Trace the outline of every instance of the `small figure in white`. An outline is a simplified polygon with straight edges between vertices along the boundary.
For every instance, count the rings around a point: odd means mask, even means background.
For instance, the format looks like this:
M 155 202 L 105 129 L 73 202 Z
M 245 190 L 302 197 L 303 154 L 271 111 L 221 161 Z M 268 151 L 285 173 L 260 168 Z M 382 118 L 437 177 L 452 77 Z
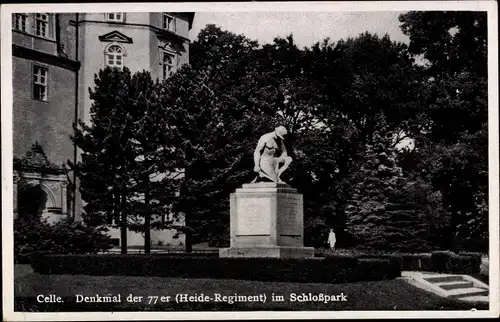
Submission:
M 330 229 L 329 235 L 328 238 L 328 242 L 330 246 L 331 249 L 335 249 L 334 248 L 336 241 L 336 237 L 333 229 Z

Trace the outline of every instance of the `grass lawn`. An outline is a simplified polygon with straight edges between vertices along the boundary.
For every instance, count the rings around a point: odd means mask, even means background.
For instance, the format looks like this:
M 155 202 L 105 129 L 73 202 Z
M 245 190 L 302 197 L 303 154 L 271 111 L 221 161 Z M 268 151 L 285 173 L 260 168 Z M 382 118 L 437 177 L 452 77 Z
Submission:
M 414 287 L 400 279 L 385 281 L 338 284 L 265 282 L 234 280 L 167 278 L 159 277 L 58 275 L 42 275 L 35 273 L 26 272 L 16 276 L 14 283 L 16 311 L 141 311 L 152 310 L 156 311 L 223 310 L 251 311 L 258 310 L 374 310 L 453 310 L 488 309 L 488 305 L 467 303 L 446 299 Z M 217 293 L 224 295 L 253 295 L 266 294 L 267 299 L 266 303 L 252 302 L 238 302 L 231 304 L 223 302 L 193 303 L 175 303 L 175 294 L 203 294 L 213 297 Z M 321 302 L 290 302 L 290 293 L 307 293 L 333 295 L 344 293 L 347 301 Z M 122 303 L 75 303 L 75 295 L 93 296 L 97 293 L 102 296 L 121 294 Z M 40 294 L 47 295 L 54 294 L 62 297 L 65 303 L 59 304 L 37 303 L 36 296 Z M 166 303 L 148 304 L 147 296 L 172 296 L 171 302 Z M 128 303 L 124 300 L 130 294 L 146 297 L 142 303 Z M 271 301 L 272 293 L 284 296 L 284 302 Z

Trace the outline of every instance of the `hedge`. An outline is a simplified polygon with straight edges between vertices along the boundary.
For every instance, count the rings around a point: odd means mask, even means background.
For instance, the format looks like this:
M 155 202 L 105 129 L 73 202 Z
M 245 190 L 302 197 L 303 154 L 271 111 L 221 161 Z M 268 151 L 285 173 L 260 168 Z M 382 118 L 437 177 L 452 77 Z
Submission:
M 475 254 L 456 254 L 452 252 L 444 251 L 437 252 L 433 252 L 431 256 L 432 261 L 434 270 L 438 272 L 461 274 L 476 274 L 480 273 L 481 255 Z
M 359 259 L 357 267 L 357 276 L 356 280 L 370 281 L 374 281 L 392 279 L 401 276 L 401 266 L 399 260 L 395 259 Z
M 343 256 L 320 258 L 280 258 L 221 258 L 210 256 L 145 255 L 141 254 L 127 255 L 118 254 L 114 255 L 97 255 L 93 254 L 71 255 L 44 255 L 33 257 L 32 265 L 35 272 L 43 274 L 67 274 L 131 276 L 148 276 L 194 278 L 236 279 L 264 281 L 287 282 L 318 282 L 337 283 L 391 279 L 401 276 L 400 264 L 393 260 L 359 260 L 353 257 Z
M 27 262 L 33 252 L 46 251 L 52 251 L 60 253 L 70 253 L 74 254 L 97 253 L 112 248 L 110 237 L 106 233 L 107 229 L 104 227 L 92 227 L 84 225 L 82 222 L 75 222 L 69 218 L 65 218 L 55 223 L 50 223 L 45 219 L 34 216 L 24 218 L 19 218 L 14 220 L 14 263 L 23 264 Z
M 373 252 L 343 251 L 317 250 L 315 255 L 323 257 L 337 257 L 341 256 L 362 259 L 387 259 L 399 261 L 402 271 L 429 271 L 445 273 L 460 274 L 476 274 L 480 272 L 481 260 L 482 254 L 478 253 L 461 253 L 457 254 L 450 251 L 436 251 L 429 253 L 412 254 L 410 253 L 395 253 Z

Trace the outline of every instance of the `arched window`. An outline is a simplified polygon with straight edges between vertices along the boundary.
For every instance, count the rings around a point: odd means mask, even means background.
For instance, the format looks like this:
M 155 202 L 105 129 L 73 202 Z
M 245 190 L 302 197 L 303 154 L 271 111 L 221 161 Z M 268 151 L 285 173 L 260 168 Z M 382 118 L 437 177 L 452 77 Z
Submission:
M 107 48 L 105 55 L 105 60 L 106 66 L 113 67 L 121 69 L 123 66 L 123 60 L 124 52 L 122 48 L 118 45 L 112 45 Z

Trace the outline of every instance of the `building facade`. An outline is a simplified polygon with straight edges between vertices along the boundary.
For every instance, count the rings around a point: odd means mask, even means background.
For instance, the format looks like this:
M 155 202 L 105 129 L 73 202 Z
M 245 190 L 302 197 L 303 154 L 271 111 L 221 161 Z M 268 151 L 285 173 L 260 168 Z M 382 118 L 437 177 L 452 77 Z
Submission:
M 67 216 L 74 216 L 76 220 L 81 219 L 83 202 L 72 185 L 76 178 L 65 166 L 68 160 L 74 162 L 78 159 L 78 151 L 69 138 L 73 133 L 72 124 L 79 119 L 89 123 L 91 102 L 88 89 L 94 87 L 94 75 L 107 66 L 118 68 L 125 66 L 133 72 L 148 70 L 154 79 L 165 79 L 189 61 L 189 33 L 195 13 L 131 13 L 115 12 L 111 13 L 17 13 L 12 16 L 13 94 L 13 131 L 15 216 L 35 211 L 53 223 Z M 177 244 L 182 242 L 182 238 L 173 238 L 175 231 L 152 231 L 152 244 Z M 143 245 L 143 239 L 141 234 L 128 232 L 128 245 Z M 110 228 L 112 238 L 119 239 L 119 230 Z

